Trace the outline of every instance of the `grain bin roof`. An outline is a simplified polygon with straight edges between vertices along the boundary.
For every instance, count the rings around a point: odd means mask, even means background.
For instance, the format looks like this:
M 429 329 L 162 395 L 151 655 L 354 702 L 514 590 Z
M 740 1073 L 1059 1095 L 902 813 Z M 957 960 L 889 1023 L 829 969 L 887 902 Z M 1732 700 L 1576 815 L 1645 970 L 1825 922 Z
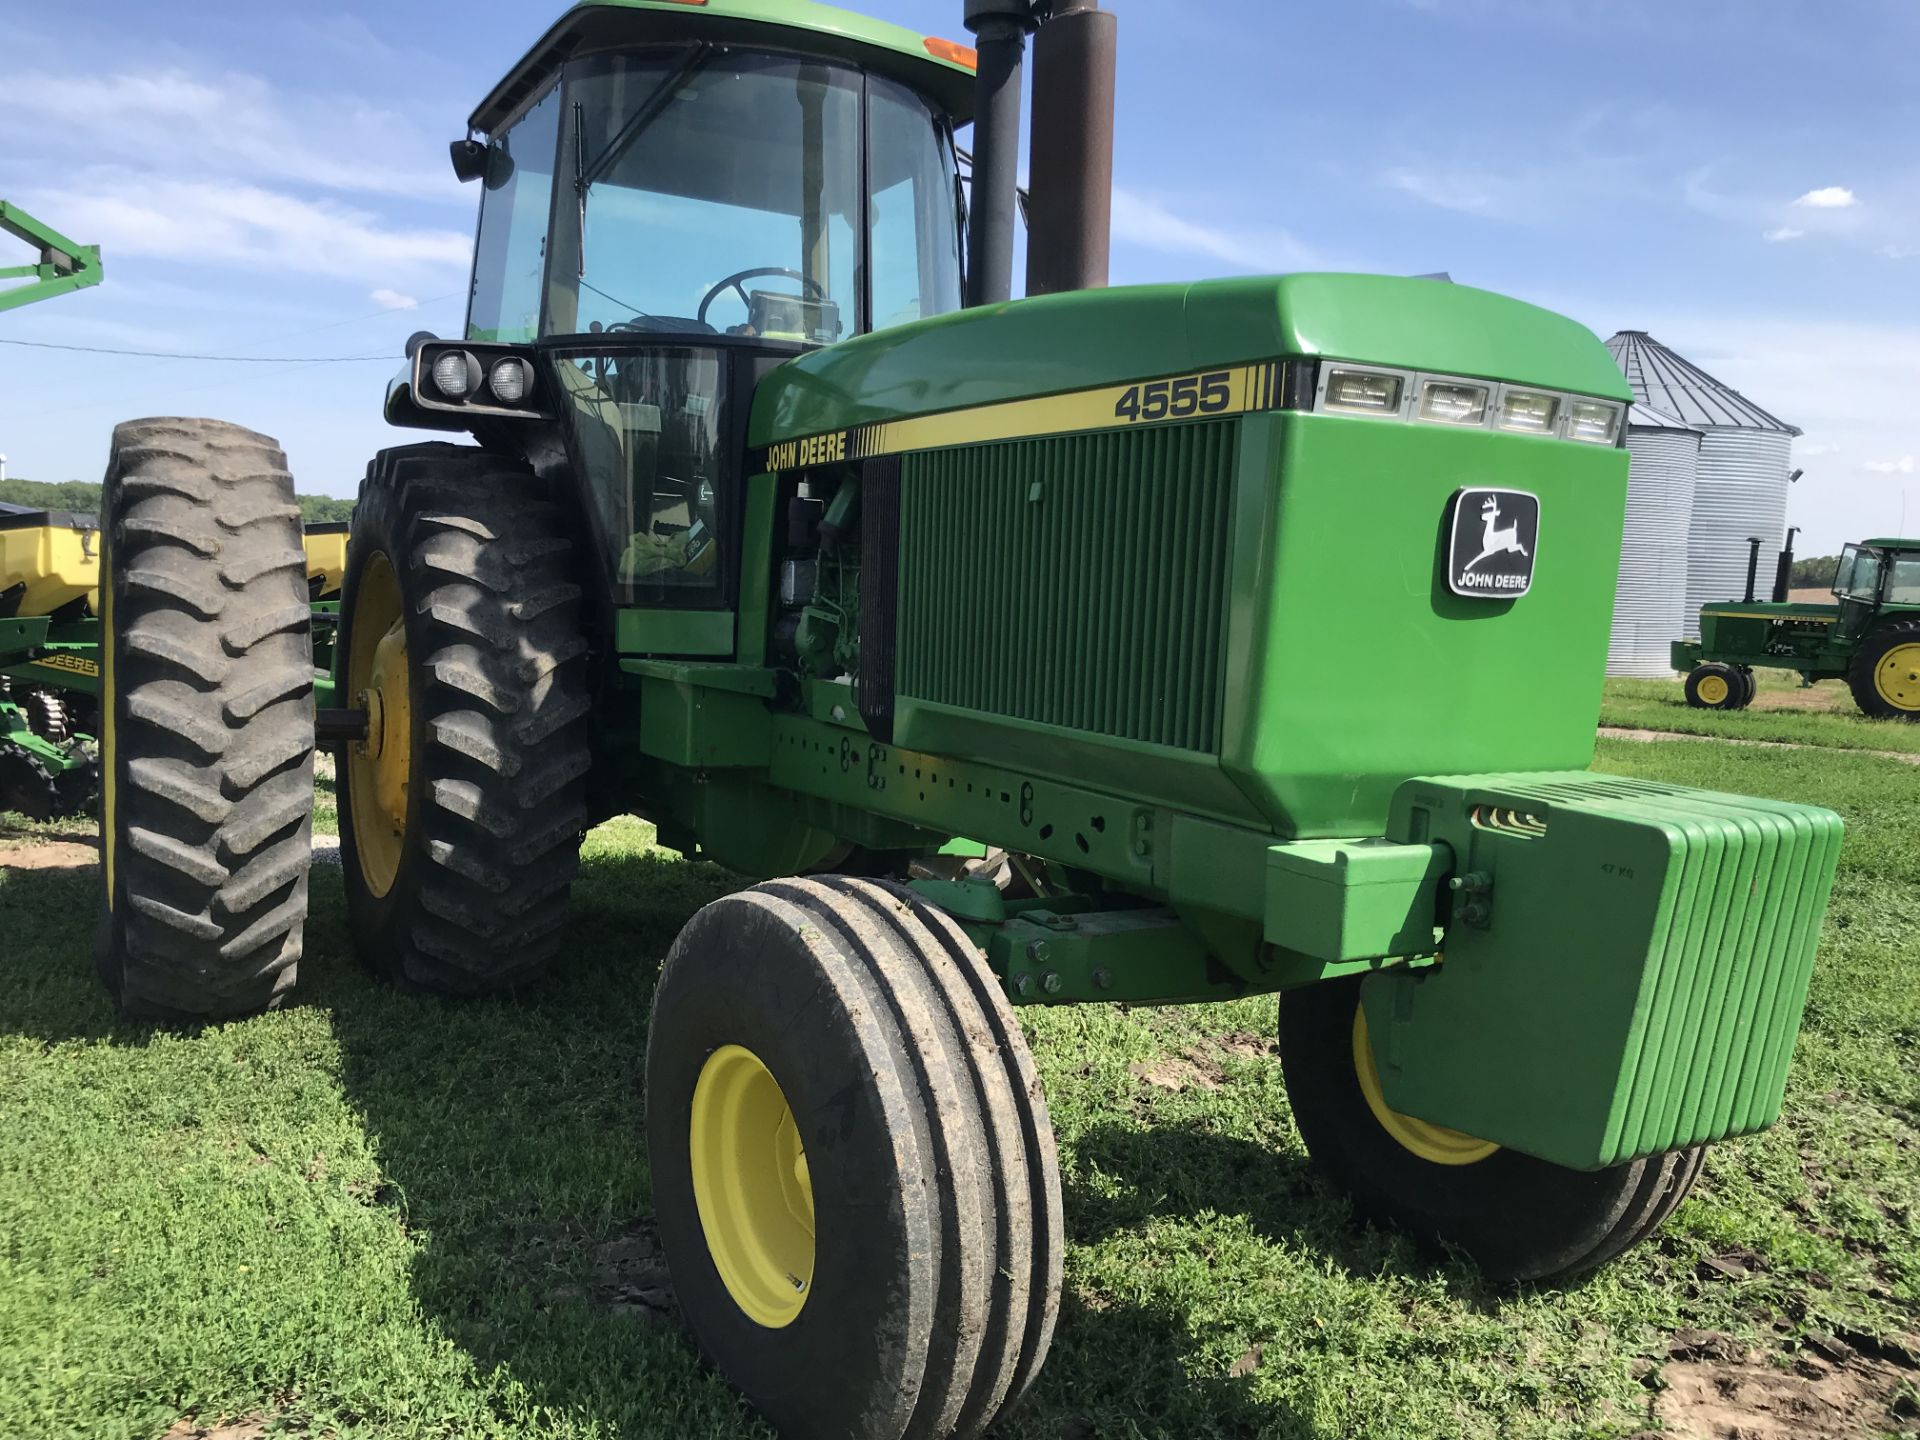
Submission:
M 1629 407 L 1628 423 L 1631 428 L 1644 429 L 1684 431 L 1699 434 L 1699 426 L 1691 425 L 1653 406 L 1637 401 Z
M 1638 399 L 1689 426 L 1746 428 L 1801 435 L 1801 428 L 1786 423 L 1670 350 L 1644 331 L 1620 331 L 1607 342 L 1607 348 Z

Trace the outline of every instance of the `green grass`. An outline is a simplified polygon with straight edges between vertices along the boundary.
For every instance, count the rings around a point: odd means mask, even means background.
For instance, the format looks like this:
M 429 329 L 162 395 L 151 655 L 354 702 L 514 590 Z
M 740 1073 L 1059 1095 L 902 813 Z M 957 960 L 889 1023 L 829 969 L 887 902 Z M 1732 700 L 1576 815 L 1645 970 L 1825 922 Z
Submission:
M 595 1249 L 645 1221 L 650 1199 L 640 1136 L 644 1026 L 657 960 L 689 914 L 739 881 L 653 849 L 648 828 L 627 820 L 593 832 L 564 956 L 550 985 L 523 1003 L 454 1004 L 406 999 L 368 981 L 348 954 L 338 871 L 318 868 L 298 1001 L 283 1012 L 184 1034 L 116 1022 L 94 982 L 88 953 L 95 880 L 90 871 L 0 872 L 0 1435 L 158 1437 L 183 1414 L 264 1413 L 315 1434 L 393 1437 L 737 1436 L 766 1433 L 676 1328 L 610 1311 L 594 1277 Z M 1883 1335 L 1920 1329 L 1920 995 L 1913 927 L 1920 903 L 1920 783 L 1903 763 L 1827 751 L 1603 742 L 1600 768 L 1834 806 L 1851 830 L 1782 1125 L 1713 1151 L 1703 1183 L 1662 1237 L 1577 1289 L 1503 1294 L 1392 1236 L 1359 1228 L 1312 1174 L 1291 1121 L 1272 1044 L 1272 1000 L 1164 1011 L 1093 1007 L 1024 1012 L 1061 1140 L 1071 1242 L 1061 1331 L 1035 1394 L 1003 1431 L 1018 1440 L 1076 1436 L 1626 1436 L 1653 1423 L 1646 1371 L 1680 1325 L 1723 1330 L 1778 1348 L 1808 1330 Z M 1146 1062 L 1186 1078 L 1177 1091 L 1149 1084 L 1132 1068 Z M 1731 1277 L 1700 1262 L 1738 1256 Z
M 1846 686 L 1838 681 L 1824 681 L 1804 690 L 1795 672 L 1759 669 L 1760 690 L 1751 708 L 1733 713 L 1696 709 L 1686 704 L 1680 680 L 1611 679 L 1606 682 L 1600 718 L 1602 725 L 1660 730 L 1710 737 L 1781 742 L 1845 749 L 1862 749 L 1920 753 L 1920 724 L 1897 720 L 1870 719 L 1859 712 Z

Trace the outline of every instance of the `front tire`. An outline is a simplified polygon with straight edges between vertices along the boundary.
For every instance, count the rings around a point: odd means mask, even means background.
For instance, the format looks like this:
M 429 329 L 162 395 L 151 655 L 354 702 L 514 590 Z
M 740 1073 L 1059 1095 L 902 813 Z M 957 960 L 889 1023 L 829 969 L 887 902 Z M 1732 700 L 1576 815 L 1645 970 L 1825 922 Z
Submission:
M 1859 710 L 1870 717 L 1920 721 L 1920 618 L 1885 622 L 1862 639 L 1849 669 L 1849 685 Z
M 1703 1147 L 1656 1156 L 1597 1171 L 1574 1171 L 1391 1111 L 1381 1096 L 1359 1004 L 1361 978 L 1318 983 L 1286 994 L 1281 1003 L 1281 1058 L 1293 1113 L 1310 1156 L 1365 1215 L 1404 1230 L 1420 1241 L 1465 1252 L 1490 1278 L 1500 1281 L 1564 1281 L 1593 1270 L 1651 1234 L 1684 1199 L 1698 1173 Z
M 357 951 L 378 973 L 411 990 L 464 996 L 509 990 L 537 979 L 557 951 L 587 815 L 586 654 L 571 542 L 544 488 L 524 463 L 470 447 L 426 443 L 382 452 L 370 467 L 354 510 L 338 642 L 340 692 L 348 705 L 369 710 L 369 737 L 340 749 L 342 858 L 350 925 Z
M 314 750 L 310 621 L 298 512 L 284 455 L 270 438 L 215 420 L 154 419 L 126 422 L 115 429 L 103 499 L 102 903 L 96 956 L 101 977 L 125 1014 L 171 1020 L 198 1020 L 242 1014 L 276 1005 L 294 982 L 307 908 Z
M 956 924 L 902 886 L 838 877 L 774 882 L 714 902 L 689 921 L 666 960 L 655 995 L 647 1058 L 647 1137 L 658 1222 L 680 1306 L 711 1360 L 785 1436 L 880 1440 L 977 1435 L 1022 1395 L 1044 1359 L 1057 1313 L 1064 1231 L 1052 1130 L 1032 1062 L 1002 991 Z

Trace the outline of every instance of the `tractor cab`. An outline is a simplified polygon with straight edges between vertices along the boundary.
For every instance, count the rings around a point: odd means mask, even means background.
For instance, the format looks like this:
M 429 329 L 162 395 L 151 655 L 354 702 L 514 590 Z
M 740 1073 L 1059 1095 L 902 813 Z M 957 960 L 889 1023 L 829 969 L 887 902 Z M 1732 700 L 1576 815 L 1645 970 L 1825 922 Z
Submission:
M 567 14 L 472 114 L 473 139 L 454 146 L 456 170 L 482 184 L 466 343 L 427 343 L 415 357 L 411 413 L 390 418 L 465 428 L 533 410 L 550 421 L 544 463 L 576 475 L 614 606 L 640 608 L 623 623 L 663 622 L 641 648 L 697 654 L 730 650 L 748 408 L 760 377 L 795 355 L 882 327 L 957 310 L 962 304 L 960 193 L 952 131 L 970 112 L 973 76 L 962 48 L 809 2 L 781 6 L 777 22 L 748 0 L 700 4 L 582 4 Z M 659 616 L 660 610 L 703 611 L 706 616 Z
M 1885 610 L 1920 610 L 1920 540 L 1877 538 L 1845 546 L 1831 587 L 1840 611 L 1835 631 L 1839 639 L 1858 637 Z

